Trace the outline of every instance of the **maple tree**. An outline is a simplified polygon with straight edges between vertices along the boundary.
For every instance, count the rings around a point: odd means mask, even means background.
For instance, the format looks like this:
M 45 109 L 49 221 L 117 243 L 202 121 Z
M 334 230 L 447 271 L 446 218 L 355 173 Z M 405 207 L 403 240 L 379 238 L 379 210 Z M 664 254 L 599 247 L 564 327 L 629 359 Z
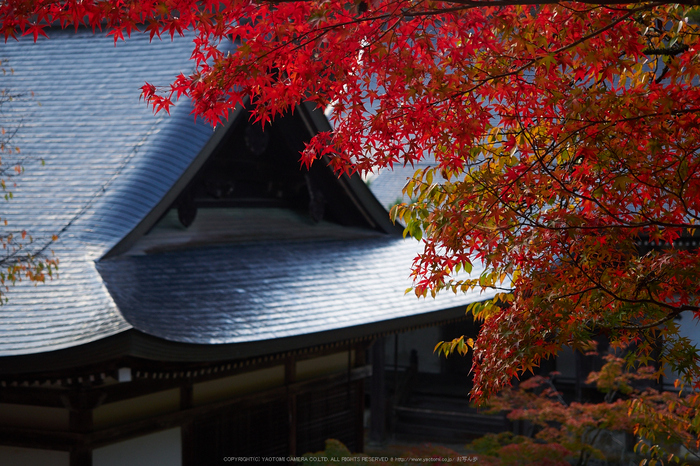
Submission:
M 635 456 L 644 464 L 687 464 L 687 460 L 698 461 L 698 447 L 700 396 L 697 392 L 660 392 L 652 387 L 655 370 L 654 366 L 641 366 L 632 371 L 627 370 L 625 360 L 619 355 L 611 353 L 604 356 L 605 363 L 600 371 L 591 372 L 586 381 L 606 395 L 600 403 L 567 402 L 555 386 L 551 377 L 534 376 L 518 385 L 517 389 L 505 390 L 490 400 L 492 411 L 507 412 L 508 419 L 529 421 L 530 436 L 514 436 L 509 433 L 489 434 L 471 445 L 477 452 L 501 458 L 503 464 L 516 464 L 505 455 L 519 454 L 521 458 L 528 458 L 527 447 L 538 441 L 565 449 L 571 461 L 562 464 L 588 465 L 592 458 L 615 461 L 615 455 L 621 464 L 630 463 L 629 456 Z M 633 455 L 622 447 L 625 441 L 613 440 L 616 434 L 634 434 L 638 438 Z M 607 436 L 607 442 L 600 441 Z
M 2 248 L 0 252 L 0 305 L 7 301 L 7 291 L 11 285 L 24 279 L 36 283 L 44 282 L 47 278 L 53 277 L 58 265 L 58 259 L 47 250 L 56 238 L 52 237 L 49 241 L 34 242 L 34 238 L 24 230 L 18 230 L 8 223 L 7 219 L 0 217 L 0 225 L 3 229 L 0 233 L 0 244 Z M 16 185 L 15 179 L 24 172 L 23 163 L 26 159 L 17 145 L 13 143 L 13 138 L 21 128 L 21 124 L 8 108 L 19 99 L 28 97 L 3 87 L 0 91 L 0 188 L 4 200 L 9 202 L 13 197 L 13 189 Z M 4 75 L 14 72 L 7 62 L 0 60 L 0 73 Z
M 432 166 L 417 171 L 404 190 L 414 201 L 392 209 L 411 235 L 424 241 L 424 252 L 414 261 L 415 293 L 422 297 L 445 289 L 498 288 L 497 298 L 468 309 L 484 321 L 478 339 L 443 343 L 440 350 L 474 350 L 474 396 L 480 399 L 498 391 L 524 370 L 531 369 L 566 345 L 577 347 L 596 333 L 605 332 L 614 346 L 631 345 L 630 361 L 647 361 L 652 357 L 681 374 L 685 382 L 700 388 L 698 350 L 679 334 L 678 316 L 700 313 L 699 250 L 683 245 L 697 237 L 696 224 L 700 210 L 699 37 L 694 0 L 674 3 L 620 0 L 565 2 L 550 0 L 329 0 L 262 2 L 246 0 L 6 0 L 0 3 L 0 28 L 7 40 L 19 35 L 44 36 L 50 24 L 105 29 L 117 42 L 138 30 L 157 38 L 192 31 L 194 72 L 177 76 L 168 88 L 145 83 L 142 96 L 158 111 L 168 109 L 178 97 L 192 97 L 195 115 L 217 124 L 248 98 L 255 118 L 265 123 L 305 101 L 332 110 L 333 133 L 321 133 L 310 142 L 301 158 L 306 165 L 322 158 L 340 173 L 369 171 L 431 159 Z M 477 260 L 487 267 L 480 277 L 465 277 Z

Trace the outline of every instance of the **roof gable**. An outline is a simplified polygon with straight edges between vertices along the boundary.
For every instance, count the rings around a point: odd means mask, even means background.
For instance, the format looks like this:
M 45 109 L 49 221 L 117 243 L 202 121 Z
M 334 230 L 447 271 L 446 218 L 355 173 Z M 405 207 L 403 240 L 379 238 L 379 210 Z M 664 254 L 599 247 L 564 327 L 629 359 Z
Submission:
M 320 162 L 307 169 L 300 164 L 300 154 L 304 146 L 319 129 L 307 125 L 307 120 L 321 113 L 300 105 L 295 112 L 279 117 L 264 129 L 251 120 L 249 111 L 239 108 L 223 129 L 218 129 L 202 151 L 148 216 L 102 259 L 108 259 L 124 254 L 161 251 L 176 248 L 265 239 L 269 240 L 312 239 L 366 236 L 372 233 L 400 235 L 401 229 L 390 222 L 387 211 L 379 204 L 359 177 L 338 176 L 326 165 Z M 283 224 L 275 224 L 283 218 Z

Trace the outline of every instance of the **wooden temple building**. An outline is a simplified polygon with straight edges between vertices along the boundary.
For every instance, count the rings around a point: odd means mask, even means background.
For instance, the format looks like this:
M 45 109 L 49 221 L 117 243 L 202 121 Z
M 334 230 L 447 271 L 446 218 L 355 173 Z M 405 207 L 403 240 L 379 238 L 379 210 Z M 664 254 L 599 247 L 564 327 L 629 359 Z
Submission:
M 363 450 L 367 393 L 382 393 L 382 377 L 367 378 L 384 369 L 383 351 L 367 352 L 374 342 L 386 336 L 463 319 L 465 304 L 491 297 L 477 292 L 424 300 L 403 292 L 410 286 L 409 267 L 420 246 L 389 221 L 387 210 L 359 177 L 339 177 L 320 162 L 307 171 L 300 168 L 299 151 L 315 133 L 332 129 L 322 112 L 303 105 L 264 129 L 251 123 L 243 107 L 230 115 L 226 124 L 215 129 L 193 118 L 190 102 L 180 101 L 170 114 L 154 114 L 138 97 L 142 83 L 168 84 L 178 72 L 188 72 L 192 43 L 186 38 L 151 43 L 146 36 L 135 36 L 115 46 L 112 39 L 88 31 L 52 30 L 49 39 L 8 41 L 0 57 L 15 70 L 3 78 L 3 87 L 23 96 L 2 106 L 3 126 L 18 128 L 13 141 L 27 157 L 11 201 L 4 203 L 2 216 L 13 230 L 27 230 L 33 237 L 32 247 L 60 260 L 59 276 L 38 286 L 24 281 L 11 286 L 0 312 L 0 465 L 221 465 L 226 456 L 293 455 L 322 449 L 326 438 L 337 438 L 356 451 Z M 375 395 L 373 408 L 380 409 L 380 395 Z M 430 349 L 437 342 L 431 337 L 424 342 Z

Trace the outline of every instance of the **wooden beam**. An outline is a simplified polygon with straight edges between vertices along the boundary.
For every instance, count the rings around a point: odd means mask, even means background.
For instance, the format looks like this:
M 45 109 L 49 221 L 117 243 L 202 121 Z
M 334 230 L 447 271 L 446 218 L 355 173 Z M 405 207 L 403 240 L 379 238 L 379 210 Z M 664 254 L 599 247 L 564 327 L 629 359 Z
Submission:
M 198 417 L 240 404 L 258 403 L 282 397 L 286 394 L 294 395 L 317 388 L 337 385 L 347 383 L 349 374 L 343 373 L 296 383 L 259 393 L 160 415 L 122 425 L 85 433 L 52 431 L 12 427 L 0 427 L 0 445 L 6 445 L 68 451 L 74 450 L 78 451 L 83 445 L 92 449 L 158 431 L 182 426 Z M 371 369 L 366 366 L 351 370 L 350 381 L 365 379 L 371 374 Z M 76 414 L 75 425 L 85 427 L 85 419 L 79 420 L 80 416 Z
M 0 426 L 0 445 L 14 446 L 26 448 L 37 448 L 62 451 L 71 451 L 78 443 L 82 439 L 82 434 L 71 432 L 52 431 L 28 428 Z
M 65 407 L 65 403 L 62 401 L 61 396 L 67 396 L 71 391 L 67 388 L 22 387 L 4 387 L 0 389 L 0 402 L 6 403 L 19 404 L 48 407 Z

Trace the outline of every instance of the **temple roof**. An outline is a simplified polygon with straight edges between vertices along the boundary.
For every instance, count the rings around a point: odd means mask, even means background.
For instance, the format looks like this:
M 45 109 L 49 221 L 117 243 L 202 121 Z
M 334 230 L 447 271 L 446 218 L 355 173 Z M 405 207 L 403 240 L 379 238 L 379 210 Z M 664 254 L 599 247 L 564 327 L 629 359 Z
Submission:
M 334 177 L 322 164 L 270 194 L 299 185 L 296 202 L 249 206 L 239 198 L 200 202 L 194 222 L 186 227 L 178 222 L 177 209 L 184 204 L 184 194 L 204 185 L 212 159 L 245 143 L 234 133 L 250 126 L 243 108 L 236 111 L 225 125 L 215 129 L 193 117 L 189 101 L 178 102 L 169 114 L 155 114 L 138 98 L 142 83 L 169 84 L 177 74 L 190 72 L 191 41 L 186 38 L 151 42 L 141 34 L 115 45 L 112 39 L 89 31 L 51 30 L 48 39 L 24 39 L 4 45 L 2 60 L 15 71 L 3 78 L 4 87 L 24 96 L 1 109 L 3 126 L 19 128 L 12 142 L 22 150 L 24 170 L 1 214 L 11 230 L 26 230 L 35 238 L 29 249 L 51 251 L 60 260 L 59 277 L 39 286 L 25 281 L 9 287 L 7 303 L 0 308 L 0 357 L 35 355 L 113 339 L 120 342 L 125 331 L 144 336 L 151 348 L 174 344 L 218 346 L 215 352 L 202 349 L 201 358 L 241 355 L 236 346 L 275 340 L 275 349 L 306 335 L 357 335 L 400 329 L 406 322 L 424 323 L 461 315 L 467 303 L 490 298 L 490 294 L 442 295 L 435 299 L 419 299 L 403 292 L 410 286 L 409 266 L 420 245 L 412 239 L 403 239 L 389 222 L 387 212 L 358 177 Z M 272 123 L 291 134 L 306 133 L 284 147 L 293 147 L 316 132 L 330 129 L 322 113 L 301 106 L 288 123 Z M 310 204 L 304 193 L 307 188 L 312 201 L 315 193 L 325 194 L 326 212 L 322 219 L 297 207 Z M 139 356 L 157 358 L 158 349 L 142 351 Z M 248 175 L 244 173 L 230 179 L 238 183 Z

